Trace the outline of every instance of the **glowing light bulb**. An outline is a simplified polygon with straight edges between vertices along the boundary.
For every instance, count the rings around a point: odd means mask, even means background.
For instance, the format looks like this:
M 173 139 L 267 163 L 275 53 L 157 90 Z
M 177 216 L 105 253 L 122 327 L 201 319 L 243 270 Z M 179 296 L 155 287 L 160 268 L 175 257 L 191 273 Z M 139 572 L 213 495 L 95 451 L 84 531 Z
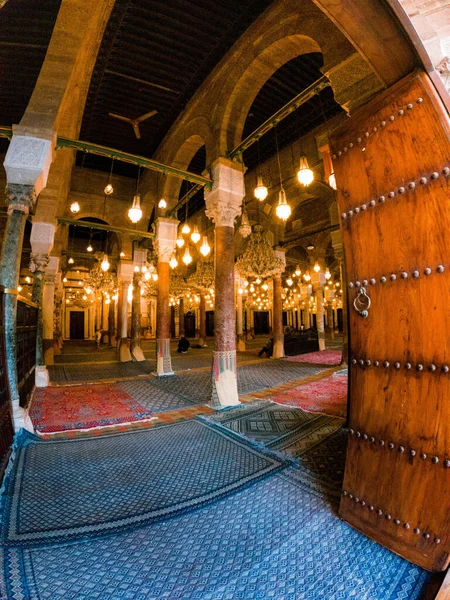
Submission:
M 71 256 L 68 260 L 69 265 L 70 264 L 74 264 L 74 260 Z
M 207 236 L 203 236 L 203 240 L 202 245 L 200 248 L 200 253 L 205 257 L 210 253 L 211 249 L 208 243 L 208 239 Z
M 267 283 L 265 283 L 262 285 L 262 289 L 265 291 L 267 291 L 269 287 Z
M 243 293 L 243 289 L 242 288 L 238 288 L 238 294 L 242 295 Z
M 331 277 L 331 274 L 328 267 L 327 268 L 325 273 L 325 277 L 328 281 Z
M 298 264 L 295 271 L 295 274 L 298 278 L 301 274 L 301 270 Z
M 105 186 L 104 191 L 105 195 L 111 195 L 113 193 L 114 189 L 111 183 L 109 181 L 108 184 Z
M 152 277 L 153 281 L 156 281 L 154 282 L 158 281 L 158 274 L 156 273 L 152 273 Z
M 176 258 L 175 254 L 172 254 L 171 258 L 170 259 L 169 264 L 172 269 L 174 269 L 178 266 L 178 262 Z
M 63 283 L 66 283 L 67 282 L 67 278 L 65 276 L 63 279 Z
M 149 281 L 148 280 L 151 278 L 151 274 L 148 270 L 144 275 L 145 280 Z
M 164 209 L 167 208 L 167 203 L 164 198 L 161 198 L 158 204 L 158 206 L 160 209 Z
M 311 277 L 308 271 L 303 275 L 303 276 L 305 280 L 306 281 L 310 281 L 311 279 Z
M 279 193 L 279 199 L 278 204 L 276 208 L 276 214 L 281 220 L 286 221 L 289 217 L 291 213 L 291 207 L 287 204 L 286 193 L 282 187 Z
M 78 202 L 76 201 L 70 205 L 70 211 L 75 214 L 79 212 L 80 210 L 80 206 Z
M 21 290 L 22 292 L 22 287 L 20 286 L 19 285 L 17 289 L 19 293 Z
M 104 272 L 108 271 L 110 267 L 110 263 L 109 263 L 107 254 L 104 254 L 103 259 L 101 264 L 101 268 Z
M 143 213 L 140 207 L 140 196 L 141 195 L 137 194 L 133 197 L 133 202 L 132 206 L 128 211 L 128 216 L 132 222 L 133 223 L 137 223 L 142 217 Z
M 178 248 L 182 248 L 184 246 L 185 242 L 184 238 L 180 234 L 176 241 L 176 244 Z
M 201 236 L 198 230 L 198 226 L 196 224 L 193 229 L 193 231 L 191 235 L 191 238 L 194 243 L 198 243 L 201 238 Z
M 93 250 L 93 248 L 90 243 L 87 248 L 87 252 L 92 252 Z
M 266 186 L 264 184 L 261 176 L 258 176 L 257 181 L 257 185 L 254 191 L 254 195 L 257 200 L 261 201 L 261 202 L 265 200 L 268 194 L 268 190 Z
M 185 222 L 181 230 L 182 234 L 187 235 L 191 232 L 189 225 Z
M 120 251 L 120 256 L 121 258 L 125 257 L 125 253 L 122 251 L 121 253 Z
M 316 273 L 319 273 L 320 271 L 320 266 L 318 262 L 316 261 L 314 266 L 313 268 Z
M 261 283 L 261 279 L 258 277 L 255 281 L 255 283 L 259 285 Z
M 297 172 L 297 176 L 298 180 L 302 185 L 307 186 L 311 184 L 314 179 L 314 175 L 313 171 L 309 167 L 309 165 L 306 157 L 302 156 L 300 159 L 299 171 Z
M 243 283 L 244 287 L 247 287 L 249 284 L 250 283 L 246 280 L 245 279 Z
M 190 248 L 186 247 L 185 253 L 182 259 L 184 264 L 187 265 L 191 264 L 193 259 L 192 260 L 192 256 L 190 254 L 189 249 Z

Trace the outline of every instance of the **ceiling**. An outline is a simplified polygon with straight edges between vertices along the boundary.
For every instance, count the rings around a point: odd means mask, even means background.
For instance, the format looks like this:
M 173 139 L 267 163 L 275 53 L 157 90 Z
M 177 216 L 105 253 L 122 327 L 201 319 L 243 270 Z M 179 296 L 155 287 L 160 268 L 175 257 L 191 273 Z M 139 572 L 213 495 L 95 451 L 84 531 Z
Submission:
M 89 89 L 80 135 L 81 139 L 150 157 L 200 85 L 224 55 L 257 17 L 271 4 L 271 0 L 131 0 L 116 0 L 100 49 Z M 1 10 L 0 29 L 0 125 L 18 124 L 26 107 L 39 73 L 61 0 L 9 0 Z M 298 57 L 288 62 L 275 73 L 258 93 L 249 112 L 244 131 L 244 138 L 286 103 L 321 76 L 322 56 L 316 53 Z M 331 90 L 327 89 L 307 103 L 276 127 L 280 149 L 341 109 L 334 101 Z M 243 154 L 246 167 L 252 168 L 275 153 L 274 130 L 261 139 L 258 148 L 255 144 Z M 155 109 L 158 113 L 139 124 L 141 138 L 137 139 L 130 123 L 111 117 L 109 113 L 135 118 Z M 87 154 L 83 166 L 109 171 L 111 163 L 109 159 Z M 114 172 L 136 178 L 135 166 L 115 161 Z M 200 150 L 191 162 L 190 170 L 201 173 L 205 165 L 204 151 Z M 0 150 L 7 148 L 3 139 Z

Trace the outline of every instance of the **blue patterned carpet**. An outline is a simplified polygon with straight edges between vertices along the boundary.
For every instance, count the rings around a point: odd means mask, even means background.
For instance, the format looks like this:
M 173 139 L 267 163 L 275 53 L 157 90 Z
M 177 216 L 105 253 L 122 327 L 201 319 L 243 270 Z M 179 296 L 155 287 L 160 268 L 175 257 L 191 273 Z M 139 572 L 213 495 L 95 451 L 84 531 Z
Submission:
M 317 441 L 321 440 L 319 432 L 326 427 L 330 427 L 330 433 L 342 426 L 342 420 L 301 410 L 296 408 L 286 407 L 266 401 L 258 403 L 254 406 L 244 406 L 209 417 L 208 419 L 219 423 L 229 429 L 262 443 L 269 448 L 284 449 L 295 444 L 301 444 L 302 439 L 312 441 L 318 436 Z
M 150 410 L 154 413 L 158 413 L 177 410 L 193 406 L 197 403 L 188 398 L 161 389 L 151 383 L 150 379 L 143 379 L 135 381 L 126 381 L 120 382 L 119 386 L 141 404 Z
M 364 537 L 337 518 L 322 495 L 308 491 L 298 481 L 298 471 L 289 469 L 280 474 L 276 474 L 238 492 L 190 513 L 130 531 L 114 534 L 99 540 L 34 548 L 9 548 L 5 550 L 7 597 L 25 600 L 341 600 L 418 600 L 427 579 L 425 572 Z
M 1 541 L 6 544 L 37 544 L 110 534 L 119 530 L 142 525 L 210 502 L 285 467 L 289 462 L 253 448 L 250 443 L 219 427 L 196 420 L 191 420 L 156 427 L 146 430 L 114 434 L 97 437 L 44 441 L 22 430 L 17 438 L 14 459 L 5 479 L 2 506 Z

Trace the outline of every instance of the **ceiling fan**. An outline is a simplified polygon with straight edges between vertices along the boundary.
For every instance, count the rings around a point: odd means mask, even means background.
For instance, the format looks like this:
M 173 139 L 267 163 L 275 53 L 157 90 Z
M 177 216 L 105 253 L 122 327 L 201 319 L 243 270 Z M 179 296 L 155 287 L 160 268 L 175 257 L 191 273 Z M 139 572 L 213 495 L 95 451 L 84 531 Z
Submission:
M 139 117 L 133 119 L 114 113 L 109 113 L 109 116 L 129 123 L 132 125 L 135 134 L 137 139 L 141 139 L 141 136 L 139 128 L 139 124 L 157 114 L 159 112 L 156 110 L 146 113 Z

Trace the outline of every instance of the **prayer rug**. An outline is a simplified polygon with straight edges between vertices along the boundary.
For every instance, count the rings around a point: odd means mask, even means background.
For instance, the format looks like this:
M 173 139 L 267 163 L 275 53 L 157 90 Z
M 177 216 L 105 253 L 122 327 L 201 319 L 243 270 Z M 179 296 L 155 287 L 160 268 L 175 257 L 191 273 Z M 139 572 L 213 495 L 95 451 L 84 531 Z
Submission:
M 7 597 L 31 600 L 157 600 L 420 600 L 429 574 L 365 537 L 338 518 L 325 497 L 314 491 L 307 491 L 298 478 L 298 469 L 291 468 L 190 513 L 125 532 L 116 533 L 101 539 L 31 548 L 9 547 L 4 550 L 4 563 Z
M 330 365 L 332 366 L 341 364 L 342 358 L 342 351 L 338 350 L 322 350 L 324 351 L 319 351 L 292 356 L 283 358 L 284 360 L 292 362 L 308 363 L 324 365 Z
M 30 411 L 30 417 L 37 433 L 52 433 L 70 430 L 89 429 L 119 424 L 152 419 L 152 413 L 117 385 L 100 385 L 37 388 L 34 393 Z
M 342 417 L 346 417 L 347 407 L 348 379 L 345 375 L 333 375 L 328 377 L 296 387 L 290 390 L 277 393 L 271 396 L 271 400 L 279 404 L 292 406 L 301 408 L 307 411 L 318 412 L 333 416 Z
M 148 361 L 123 363 L 119 362 L 110 363 L 94 364 L 95 356 L 93 352 L 91 356 L 92 363 L 83 365 L 82 364 L 68 365 L 54 365 L 48 366 L 48 369 L 51 382 L 98 381 L 111 379 L 111 380 L 142 375 L 150 375 L 155 369 L 155 364 Z
M 224 412 L 212 417 L 207 417 L 234 431 L 262 443 L 269 448 L 283 449 L 294 444 L 302 445 L 305 449 L 323 437 L 319 432 L 326 427 L 331 427 L 328 436 L 342 425 L 341 420 L 306 412 L 300 409 L 284 407 L 276 404 L 266 402 L 265 404 L 258 403 L 258 405 Z
M 17 435 L 13 450 L 13 456 L 4 479 L 2 500 L 0 540 L 9 545 L 31 545 L 99 536 L 142 525 L 186 511 L 219 498 L 287 466 L 290 460 L 254 446 L 246 440 L 219 426 L 196 420 L 190 420 L 142 430 L 94 437 L 43 441 L 22 429 Z
M 152 385 L 151 379 L 140 379 L 142 380 L 126 381 L 120 382 L 120 388 L 130 395 L 153 413 L 159 413 L 183 409 L 197 404 L 188 398 L 160 389 L 156 386 Z

